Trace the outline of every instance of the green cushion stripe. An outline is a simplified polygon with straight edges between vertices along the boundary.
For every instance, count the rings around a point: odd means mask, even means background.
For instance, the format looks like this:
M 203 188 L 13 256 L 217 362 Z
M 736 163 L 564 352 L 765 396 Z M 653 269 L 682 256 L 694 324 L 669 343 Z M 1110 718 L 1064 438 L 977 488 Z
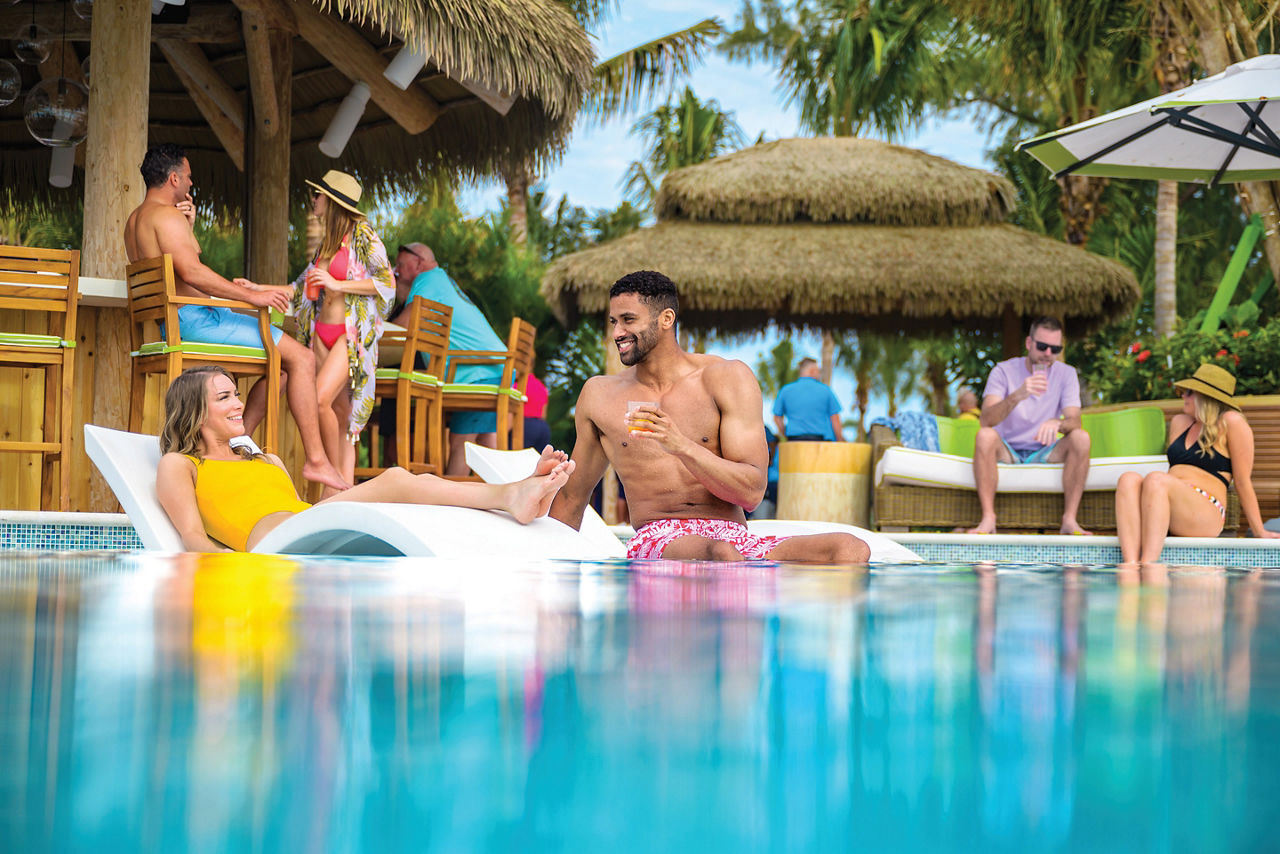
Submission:
M 21 333 L 0 333 L 0 343 L 13 346 L 44 347 L 56 348 L 61 347 L 72 348 L 76 346 L 74 341 L 69 341 L 53 335 L 44 335 Z
M 130 354 L 134 356 L 142 356 L 162 354 L 173 352 L 189 353 L 195 355 L 213 355 L 266 358 L 266 352 L 261 348 L 248 347 L 235 345 L 223 345 L 198 342 L 185 342 L 171 347 L 163 342 L 150 342 Z

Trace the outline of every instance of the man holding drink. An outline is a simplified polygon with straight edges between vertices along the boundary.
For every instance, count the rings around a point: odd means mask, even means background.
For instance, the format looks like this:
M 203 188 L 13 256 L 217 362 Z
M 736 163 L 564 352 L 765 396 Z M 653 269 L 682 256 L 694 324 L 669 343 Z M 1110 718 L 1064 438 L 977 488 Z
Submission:
M 1063 463 L 1064 510 L 1060 532 L 1087 534 L 1075 521 L 1089 467 L 1090 437 L 1081 425 L 1081 406 L 1077 371 L 1060 360 L 1064 337 L 1061 322 L 1052 317 L 1040 317 L 1033 321 L 1025 343 L 1027 354 L 995 364 L 985 387 L 973 461 L 974 478 L 982 514 L 981 522 L 969 533 L 994 533 L 996 529 L 995 498 L 998 476 L 997 463 Z

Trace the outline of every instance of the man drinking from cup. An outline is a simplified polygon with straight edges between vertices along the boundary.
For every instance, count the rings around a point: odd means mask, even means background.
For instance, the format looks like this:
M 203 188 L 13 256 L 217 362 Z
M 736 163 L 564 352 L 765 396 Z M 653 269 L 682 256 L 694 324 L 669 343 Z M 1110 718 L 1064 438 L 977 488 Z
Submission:
M 1025 343 L 1027 355 L 1000 362 L 992 369 L 985 387 L 973 461 L 974 478 L 982 514 L 981 522 L 969 533 L 994 533 L 996 529 L 995 498 L 998 476 L 997 463 L 1063 463 L 1064 510 L 1060 529 L 1062 533 L 1085 533 L 1076 520 L 1089 465 L 1090 437 L 1081 425 L 1081 406 L 1077 370 L 1060 361 L 1064 337 L 1061 322 L 1054 317 L 1040 317 L 1033 321 Z

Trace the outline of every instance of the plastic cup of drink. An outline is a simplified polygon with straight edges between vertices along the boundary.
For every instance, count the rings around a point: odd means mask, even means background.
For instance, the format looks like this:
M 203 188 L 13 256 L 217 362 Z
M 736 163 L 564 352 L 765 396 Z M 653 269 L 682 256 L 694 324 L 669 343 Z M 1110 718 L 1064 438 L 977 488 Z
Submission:
M 655 401 L 627 401 L 627 408 L 628 414 L 642 407 L 646 407 L 652 409 L 657 409 L 659 404 Z M 647 419 L 643 419 L 637 418 L 628 423 L 628 430 L 631 432 L 652 432 L 642 427 L 634 426 L 638 424 L 645 424 L 652 423 Z
M 1032 372 L 1033 376 L 1044 378 L 1045 385 L 1047 391 L 1047 375 L 1051 365 L 1047 363 L 1037 363 L 1032 365 Z
M 306 293 L 307 300 L 315 301 L 319 299 L 322 288 L 320 281 L 317 275 L 313 271 L 307 275 L 305 283 Z

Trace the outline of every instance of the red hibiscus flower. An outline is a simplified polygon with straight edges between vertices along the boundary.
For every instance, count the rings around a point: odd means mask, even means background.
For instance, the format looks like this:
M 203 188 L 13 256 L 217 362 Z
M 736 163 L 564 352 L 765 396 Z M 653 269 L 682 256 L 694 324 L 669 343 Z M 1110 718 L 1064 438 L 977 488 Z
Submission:
M 1138 362 L 1143 362 L 1147 360 L 1151 355 L 1151 350 L 1144 349 L 1137 355 L 1136 360 Z

